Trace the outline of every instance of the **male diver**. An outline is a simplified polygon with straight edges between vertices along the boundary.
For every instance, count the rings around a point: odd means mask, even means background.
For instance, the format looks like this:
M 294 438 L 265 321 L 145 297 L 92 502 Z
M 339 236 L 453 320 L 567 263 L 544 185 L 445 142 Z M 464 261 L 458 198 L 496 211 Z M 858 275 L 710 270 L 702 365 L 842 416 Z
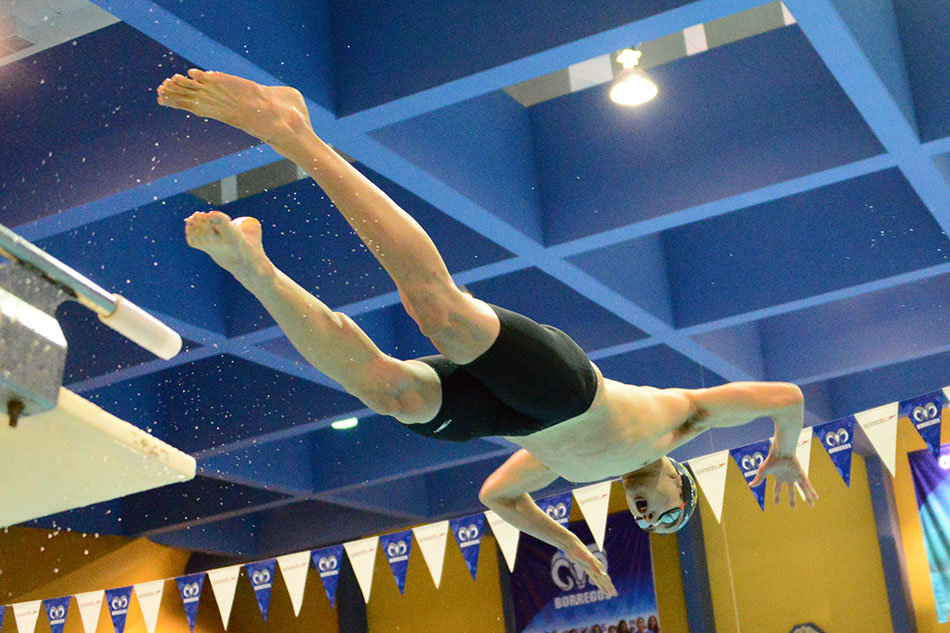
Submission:
M 463 293 L 454 283 L 434 243 L 415 220 L 315 134 L 302 95 L 291 87 L 266 87 L 228 74 L 193 69 L 164 81 L 158 89 L 158 103 L 226 123 L 261 140 L 298 165 L 316 181 L 395 282 L 404 307 L 441 354 L 402 361 L 384 354 L 349 317 L 328 307 L 277 269 L 263 252 L 261 223 L 248 217 L 232 220 L 222 212 L 196 213 L 186 220 L 186 243 L 205 252 L 257 297 L 303 357 L 378 414 L 392 416 L 416 433 L 453 442 L 497 434 L 522 447 L 484 482 L 478 498 L 511 525 L 564 551 L 607 595 L 617 594 L 605 570 L 580 539 L 542 512 L 528 495 L 560 477 L 575 482 L 591 482 L 620 476 L 635 523 L 650 532 L 669 533 L 682 529 L 697 505 L 697 490 L 692 474 L 666 454 L 710 428 L 742 425 L 765 415 L 775 420 L 775 440 L 752 485 L 774 476 L 776 504 L 784 484 L 792 507 L 796 504 L 792 485 L 798 483 L 810 506 L 819 498 L 794 455 L 803 422 L 803 395 L 798 387 L 789 383 L 741 382 L 703 389 L 663 389 L 630 385 L 607 379 L 564 332 Z

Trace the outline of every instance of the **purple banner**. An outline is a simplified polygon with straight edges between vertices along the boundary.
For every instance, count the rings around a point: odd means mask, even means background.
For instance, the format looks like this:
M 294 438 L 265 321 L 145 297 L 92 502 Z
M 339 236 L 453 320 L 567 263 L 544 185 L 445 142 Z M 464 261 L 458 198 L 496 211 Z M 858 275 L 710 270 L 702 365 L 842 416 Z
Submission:
M 651 624 L 656 624 L 654 630 L 659 630 L 658 614 L 648 533 L 637 528 L 629 512 L 620 512 L 608 516 L 604 553 L 598 549 L 584 520 L 576 521 L 567 525 L 605 565 L 618 592 L 618 597 L 609 597 L 598 589 L 583 572 L 555 548 L 526 534 L 521 535 L 516 566 L 511 578 L 515 617 L 515 632 L 520 633 L 548 633 L 552 631 L 591 630 L 598 626 L 604 633 L 612 626 L 619 630 L 638 631 L 637 622 L 642 619 L 644 631 Z
M 408 562 L 412 544 L 412 530 L 407 530 L 400 532 L 380 536 L 380 545 L 389 563 L 397 585 L 403 595 L 408 567 Z
M 477 567 L 482 533 L 484 529 L 485 517 L 483 512 L 478 514 L 456 519 L 450 521 L 450 528 L 455 536 L 464 559 L 473 578 L 477 580 Z
M 133 587 L 130 586 L 121 588 L 105 590 L 105 599 L 114 625 L 115 633 L 124 633 L 125 626 Z
M 276 559 L 268 559 L 270 560 L 246 564 L 245 568 L 254 590 L 257 601 L 264 620 L 266 622 L 268 615 L 269 602 L 271 595 L 276 567 Z
M 755 478 L 760 467 L 768 455 L 772 440 L 764 440 L 731 450 L 730 453 L 749 484 L 750 488 L 763 511 L 766 485 L 767 481 L 763 481 L 757 486 L 752 488 L 751 483 Z
M 205 573 L 199 573 L 177 578 L 176 579 L 188 622 L 192 632 L 193 633 L 195 625 L 203 584 L 205 577 Z
M 821 442 L 847 486 L 850 486 L 851 465 L 852 461 L 854 428 L 855 420 L 853 416 L 844 418 L 819 425 L 812 426 L 814 434 Z
M 538 507 L 550 517 L 562 525 L 566 525 L 569 521 L 572 504 L 572 493 L 568 492 L 547 497 L 536 501 Z
M 944 397 L 942 391 L 937 391 L 900 402 L 899 408 L 902 416 L 909 418 L 930 449 L 931 453 L 938 458 L 940 453 L 941 420 Z
M 335 605 L 335 596 L 337 589 L 344 548 L 342 544 L 328 547 L 312 551 L 311 556 L 312 561 L 320 576 L 323 583 L 326 594 L 332 605 Z
M 65 623 L 67 616 L 70 601 L 70 597 L 63 597 L 61 598 L 49 599 L 44 601 L 44 605 L 48 616 L 51 633 L 63 633 Z
M 928 449 L 906 453 L 909 463 L 918 505 L 919 518 L 923 531 L 925 548 L 929 564 L 930 577 L 936 608 L 937 622 L 946 624 L 950 610 L 950 544 L 946 536 L 950 530 L 950 444 L 944 444 L 937 459 Z

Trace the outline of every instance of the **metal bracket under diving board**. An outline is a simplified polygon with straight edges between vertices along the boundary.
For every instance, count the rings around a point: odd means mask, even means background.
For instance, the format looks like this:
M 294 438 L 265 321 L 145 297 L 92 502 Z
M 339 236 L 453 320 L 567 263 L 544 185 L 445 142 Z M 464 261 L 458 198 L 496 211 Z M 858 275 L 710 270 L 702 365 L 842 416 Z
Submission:
M 180 351 L 182 343 L 178 334 L 124 298 L 108 292 L 0 224 L 0 254 L 12 261 L 0 265 L 0 482 L 0 527 L 195 477 L 195 460 L 62 387 L 67 343 L 55 315 L 58 305 L 71 298 L 97 313 L 102 322 L 162 358 L 170 359 Z

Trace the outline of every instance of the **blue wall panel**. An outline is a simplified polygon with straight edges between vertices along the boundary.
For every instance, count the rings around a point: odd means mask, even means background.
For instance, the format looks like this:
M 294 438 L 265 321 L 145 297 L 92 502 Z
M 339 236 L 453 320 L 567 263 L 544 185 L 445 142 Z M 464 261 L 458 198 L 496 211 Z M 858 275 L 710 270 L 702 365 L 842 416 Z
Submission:
M 947 261 L 949 242 L 898 170 L 888 170 L 667 231 L 667 259 L 677 324 L 684 327 L 866 282 Z
M 486 3 L 479 0 L 462 0 L 451 3 L 437 3 L 421 0 L 394 3 L 387 0 L 332 0 L 333 42 L 337 65 L 340 114 L 349 114 L 542 51 L 685 4 L 682 0 L 658 0 L 648 3 L 632 3 L 616 0 L 594 3 L 565 3 L 558 0 L 532 0 L 510 3 Z
M 879 154 L 881 146 L 797 27 L 786 27 L 649 70 L 660 91 L 658 98 L 638 108 L 623 108 L 608 100 L 609 83 L 542 103 L 531 108 L 547 243 L 558 243 L 709 202 Z
M 166 176 L 257 144 L 255 139 L 217 122 L 203 120 L 157 105 L 155 90 L 164 78 L 188 68 L 191 64 L 121 22 L 4 67 L 0 77 L 0 136 L 7 143 L 0 157 L 0 222 L 11 227 Z

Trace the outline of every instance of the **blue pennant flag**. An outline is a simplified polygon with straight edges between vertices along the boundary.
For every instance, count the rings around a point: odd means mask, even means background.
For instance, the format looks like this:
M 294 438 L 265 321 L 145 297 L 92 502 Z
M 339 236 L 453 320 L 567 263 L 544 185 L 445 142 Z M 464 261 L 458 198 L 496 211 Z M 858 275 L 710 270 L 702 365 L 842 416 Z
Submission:
M 755 478 L 760 467 L 767 457 L 771 444 L 771 440 L 764 440 L 744 446 L 729 451 L 749 485 L 762 510 L 764 510 L 764 502 L 766 481 L 762 481 L 757 487 L 751 487 L 751 483 Z
M 70 601 L 70 597 L 64 597 L 60 598 L 50 599 L 44 601 L 44 605 L 48 616 L 51 633 L 63 633 L 69 605 Z
M 550 517 L 562 525 L 567 525 L 569 520 L 572 506 L 572 492 L 566 492 L 541 499 L 537 501 L 538 507 Z
M 450 527 L 455 536 L 473 579 L 477 579 L 477 570 L 481 539 L 484 527 L 485 517 L 484 512 L 466 517 L 458 518 L 450 521 Z
M 940 453 L 941 422 L 944 397 L 942 391 L 937 391 L 900 402 L 899 409 L 902 416 L 909 418 L 930 449 L 934 456 L 939 458 Z
M 276 559 L 269 559 L 269 560 L 253 563 L 246 564 L 245 567 L 255 593 L 256 598 L 264 620 L 266 622 L 268 614 L 269 603 L 272 590 L 276 566 Z
M 3 617 L 5 612 L 6 606 L 0 606 L 0 628 L 2 628 Z
M 205 574 L 199 573 L 176 578 L 176 579 L 188 622 L 192 632 L 193 633 L 195 625 Z
M 115 633 L 124 633 L 125 625 L 130 603 L 131 594 L 133 589 L 132 585 L 127 587 L 105 590 L 105 598 L 114 625 Z
M 401 594 L 404 593 L 405 582 L 408 568 L 408 564 L 412 543 L 412 530 L 406 530 L 406 531 L 380 536 L 380 546 L 383 550 L 390 565 L 396 582 Z
M 819 425 L 813 426 L 814 435 L 820 440 L 847 486 L 850 486 L 851 465 L 852 459 L 855 418 L 852 416 Z
M 344 548 L 342 544 L 328 547 L 312 551 L 311 556 L 312 561 L 320 576 L 323 583 L 326 594 L 332 605 L 335 606 L 335 597 L 338 584 L 340 570 L 343 558 L 343 552 Z

